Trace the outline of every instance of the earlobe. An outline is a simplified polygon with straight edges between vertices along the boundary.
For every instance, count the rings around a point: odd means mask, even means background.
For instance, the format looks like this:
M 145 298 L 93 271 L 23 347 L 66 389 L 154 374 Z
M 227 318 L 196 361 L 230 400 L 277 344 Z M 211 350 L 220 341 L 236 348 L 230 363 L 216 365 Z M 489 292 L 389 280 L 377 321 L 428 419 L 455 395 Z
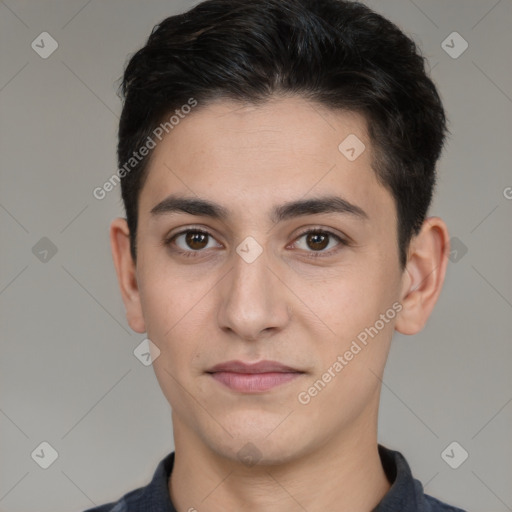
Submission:
M 121 218 L 117 218 L 111 223 L 110 230 L 110 239 L 112 255 L 122 297 L 126 311 L 126 316 L 128 323 L 133 330 L 139 333 L 144 333 L 146 329 L 142 313 L 139 291 L 136 274 L 136 267 L 130 251 L 130 234 L 126 219 Z
M 402 292 L 400 301 L 403 307 L 397 318 L 395 329 L 401 333 L 410 335 L 415 334 L 423 329 L 430 315 L 439 296 L 444 282 L 449 252 L 449 235 L 446 225 L 443 220 L 438 217 L 429 217 L 424 221 L 421 231 L 411 242 L 407 265 L 404 271 Z

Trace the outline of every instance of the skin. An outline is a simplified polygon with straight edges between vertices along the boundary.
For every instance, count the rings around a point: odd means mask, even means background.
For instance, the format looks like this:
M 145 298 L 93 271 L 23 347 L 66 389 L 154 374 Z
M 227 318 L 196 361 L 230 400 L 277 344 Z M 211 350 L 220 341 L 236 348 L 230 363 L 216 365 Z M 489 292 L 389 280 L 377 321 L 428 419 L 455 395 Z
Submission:
M 197 109 L 180 122 L 155 148 L 140 198 L 137 261 L 135 265 L 129 252 L 129 232 L 125 219 L 115 219 L 111 226 L 111 246 L 129 324 L 135 332 L 146 333 L 161 353 L 152 363 L 160 386 L 172 409 L 176 459 L 169 483 L 170 496 L 178 512 L 239 510 L 254 511 L 367 511 L 376 506 L 390 488 L 377 451 L 377 419 L 382 376 L 394 329 L 404 334 L 415 334 L 423 328 L 442 290 L 450 241 L 444 221 L 430 216 L 410 245 L 406 270 L 400 269 L 397 242 L 396 209 L 392 194 L 378 183 L 371 167 L 372 149 L 364 118 L 354 113 L 331 111 L 298 97 L 276 97 L 257 108 L 221 99 Z M 250 394 L 232 391 L 205 373 L 213 364 L 236 359 L 251 362 L 274 360 L 305 372 L 295 379 L 263 393 Z M 335 194 L 365 210 L 368 219 L 337 213 L 312 214 L 275 223 L 268 217 L 272 207 L 289 201 Z M 403 307 L 306 406 L 298 402 L 298 394 L 311 386 L 346 352 L 361 331 L 372 325 L 396 302 Z M 153 208 L 171 194 L 206 199 L 227 207 L 231 215 L 226 221 L 183 213 L 151 214 Z M 355 134 L 367 147 L 355 161 L 349 161 L 337 147 L 350 134 Z M 182 230 L 197 227 L 212 234 L 203 244 L 187 244 L 183 235 L 166 247 L 164 241 Z M 249 264 L 235 250 L 250 235 L 263 249 L 258 258 Z M 330 236 L 321 248 L 303 232 L 319 227 L 351 241 L 346 247 Z M 244 464 L 237 452 L 249 443 L 257 448 L 255 465 Z M 188 258 L 176 252 L 180 250 L 196 253 Z M 323 257 L 307 257 L 322 251 Z

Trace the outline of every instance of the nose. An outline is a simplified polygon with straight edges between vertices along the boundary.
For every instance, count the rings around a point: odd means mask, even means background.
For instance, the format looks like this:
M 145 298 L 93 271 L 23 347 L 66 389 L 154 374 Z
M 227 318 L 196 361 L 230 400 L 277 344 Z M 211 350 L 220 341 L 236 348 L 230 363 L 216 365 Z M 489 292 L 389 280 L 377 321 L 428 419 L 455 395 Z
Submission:
M 282 331 L 290 321 L 291 313 L 291 306 L 289 302 L 291 293 L 279 275 L 276 264 L 271 268 L 272 259 L 265 249 L 253 262 L 248 262 L 236 253 L 233 256 L 233 266 L 224 279 L 218 291 L 220 294 L 218 316 L 219 327 L 223 330 L 231 333 L 238 339 L 253 341 L 269 336 L 273 333 Z

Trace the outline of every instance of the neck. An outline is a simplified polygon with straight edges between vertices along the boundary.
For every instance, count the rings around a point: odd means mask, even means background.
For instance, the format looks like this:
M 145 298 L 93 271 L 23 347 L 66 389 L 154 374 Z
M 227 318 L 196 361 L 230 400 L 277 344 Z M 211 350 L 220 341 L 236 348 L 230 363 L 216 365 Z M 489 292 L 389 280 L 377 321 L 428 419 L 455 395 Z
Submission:
M 219 512 L 227 510 L 242 510 L 250 512 L 259 512 L 271 509 L 276 512 L 295 512 L 302 509 L 311 512 L 334 510 L 342 512 L 367 512 L 375 508 L 391 487 L 383 468 L 378 452 L 375 418 L 365 424 L 354 425 L 351 433 L 345 432 L 324 442 L 322 446 L 305 455 L 282 464 L 246 466 L 238 461 L 226 458 L 213 451 L 177 418 L 173 417 L 174 435 L 176 447 L 174 465 L 169 484 L 170 497 L 178 512 L 197 511 Z

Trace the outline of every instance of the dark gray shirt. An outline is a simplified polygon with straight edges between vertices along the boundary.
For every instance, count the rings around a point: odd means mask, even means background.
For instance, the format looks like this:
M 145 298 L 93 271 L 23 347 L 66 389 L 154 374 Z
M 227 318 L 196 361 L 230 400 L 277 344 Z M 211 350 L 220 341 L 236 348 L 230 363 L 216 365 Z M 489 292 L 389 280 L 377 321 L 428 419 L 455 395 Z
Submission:
M 388 479 L 392 484 L 391 488 L 378 505 L 370 512 L 466 512 L 461 509 L 446 504 L 424 493 L 422 484 L 413 477 L 408 463 L 400 452 L 391 450 L 379 445 L 378 449 L 382 464 Z M 176 512 L 169 496 L 168 483 L 173 467 L 175 452 L 170 452 L 158 465 L 151 481 L 147 486 L 129 492 L 118 501 L 87 510 L 84 512 Z

